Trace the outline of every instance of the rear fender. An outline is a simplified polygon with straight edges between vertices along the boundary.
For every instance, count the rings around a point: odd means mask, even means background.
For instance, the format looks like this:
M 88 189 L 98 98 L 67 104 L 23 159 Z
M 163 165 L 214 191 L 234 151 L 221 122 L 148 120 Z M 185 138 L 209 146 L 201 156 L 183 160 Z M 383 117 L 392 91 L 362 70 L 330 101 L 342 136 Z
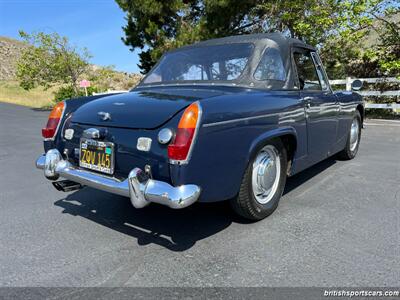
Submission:
M 282 127 L 270 130 L 258 136 L 250 145 L 248 153 L 246 166 L 247 166 L 260 149 L 270 140 L 272 139 L 290 135 L 294 137 L 297 145 L 297 135 L 296 131 L 293 127 L 287 126 L 289 127 Z

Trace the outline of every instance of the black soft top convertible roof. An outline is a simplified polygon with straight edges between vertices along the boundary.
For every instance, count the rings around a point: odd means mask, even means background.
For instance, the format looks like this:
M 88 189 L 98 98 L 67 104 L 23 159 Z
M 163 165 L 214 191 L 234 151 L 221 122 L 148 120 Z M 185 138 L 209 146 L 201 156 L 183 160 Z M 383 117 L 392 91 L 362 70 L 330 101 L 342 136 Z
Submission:
M 292 46 L 298 47 L 307 48 L 311 50 L 317 50 L 315 48 L 309 45 L 298 39 L 286 37 L 280 33 L 260 33 L 258 34 L 254 34 L 238 35 L 220 38 L 212 39 L 195 43 L 191 45 L 181 47 L 175 50 L 170 51 L 172 52 L 177 51 L 184 49 L 202 46 L 208 46 L 225 44 L 236 43 L 248 43 L 246 42 L 254 43 L 259 42 L 265 40 L 271 40 L 278 44 L 282 51 L 285 48 L 289 49 Z
M 192 49 L 194 48 L 239 43 L 250 43 L 254 45 L 253 53 L 245 69 L 242 74 L 238 79 L 224 82 L 220 80 L 214 82 L 214 84 L 233 85 L 259 88 L 277 90 L 288 90 L 295 89 L 297 85 L 296 72 L 292 65 L 291 47 L 296 47 L 305 48 L 315 52 L 316 49 L 297 39 L 285 37 L 285 36 L 279 33 L 262 33 L 260 34 L 238 35 L 208 40 L 199 42 L 173 50 L 165 54 Z M 255 70 L 257 67 L 266 48 L 275 48 L 280 52 L 284 65 L 286 73 L 286 81 L 274 80 L 256 80 L 253 75 Z M 177 81 L 176 84 L 209 84 L 213 81 L 205 81 L 201 82 L 197 81 Z M 140 84 L 140 86 L 146 86 L 149 84 Z M 163 85 L 161 82 L 155 85 Z

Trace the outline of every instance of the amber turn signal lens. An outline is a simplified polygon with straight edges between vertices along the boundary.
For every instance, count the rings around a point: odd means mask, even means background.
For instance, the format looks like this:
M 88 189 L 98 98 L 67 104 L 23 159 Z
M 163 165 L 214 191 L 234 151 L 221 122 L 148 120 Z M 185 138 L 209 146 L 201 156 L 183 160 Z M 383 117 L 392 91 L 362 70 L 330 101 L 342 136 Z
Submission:
M 50 139 L 54 137 L 57 131 L 60 120 L 62 117 L 65 108 L 65 104 L 64 101 L 62 101 L 55 105 L 49 116 L 48 121 L 46 127 L 42 129 L 42 134 L 43 138 L 48 139 Z
M 183 115 L 182 116 L 178 126 L 178 128 L 196 128 L 197 120 L 198 122 L 199 108 L 197 102 L 193 102 L 189 107 L 187 107 Z

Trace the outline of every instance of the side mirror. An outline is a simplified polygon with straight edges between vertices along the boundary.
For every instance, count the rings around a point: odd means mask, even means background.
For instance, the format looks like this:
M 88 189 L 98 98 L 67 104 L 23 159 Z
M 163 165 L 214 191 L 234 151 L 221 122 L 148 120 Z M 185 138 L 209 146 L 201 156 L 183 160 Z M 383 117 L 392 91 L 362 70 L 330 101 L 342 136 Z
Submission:
M 355 91 L 359 91 L 362 87 L 363 85 L 363 81 L 362 81 L 358 79 L 354 80 L 351 84 L 351 89 Z

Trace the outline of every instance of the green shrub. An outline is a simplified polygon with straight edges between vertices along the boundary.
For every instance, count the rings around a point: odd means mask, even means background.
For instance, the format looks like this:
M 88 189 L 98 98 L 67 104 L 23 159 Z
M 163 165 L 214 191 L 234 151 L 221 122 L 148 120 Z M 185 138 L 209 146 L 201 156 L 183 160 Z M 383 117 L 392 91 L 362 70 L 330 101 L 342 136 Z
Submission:
M 63 86 L 58 89 L 54 94 L 54 101 L 57 103 L 66 99 L 69 99 L 78 97 L 85 96 L 85 92 L 84 89 L 79 89 L 78 94 L 76 94 L 73 87 L 71 86 Z M 98 92 L 98 88 L 94 86 L 92 86 L 87 88 L 88 94 L 88 95 L 92 95 L 93 93 Z
M 65 99 L 69 99 L 74 97 L 76 95 L 72 86 L 64 86 L 66 87 L 61 87 L 55 92 L 54 93 L 54 101 L 57 103 Z
M 365 112 L 367 118 L 376 119 L 400 119 L 400 114 L 398 114 L 389 109 L 373 109 L 367 108 Z

